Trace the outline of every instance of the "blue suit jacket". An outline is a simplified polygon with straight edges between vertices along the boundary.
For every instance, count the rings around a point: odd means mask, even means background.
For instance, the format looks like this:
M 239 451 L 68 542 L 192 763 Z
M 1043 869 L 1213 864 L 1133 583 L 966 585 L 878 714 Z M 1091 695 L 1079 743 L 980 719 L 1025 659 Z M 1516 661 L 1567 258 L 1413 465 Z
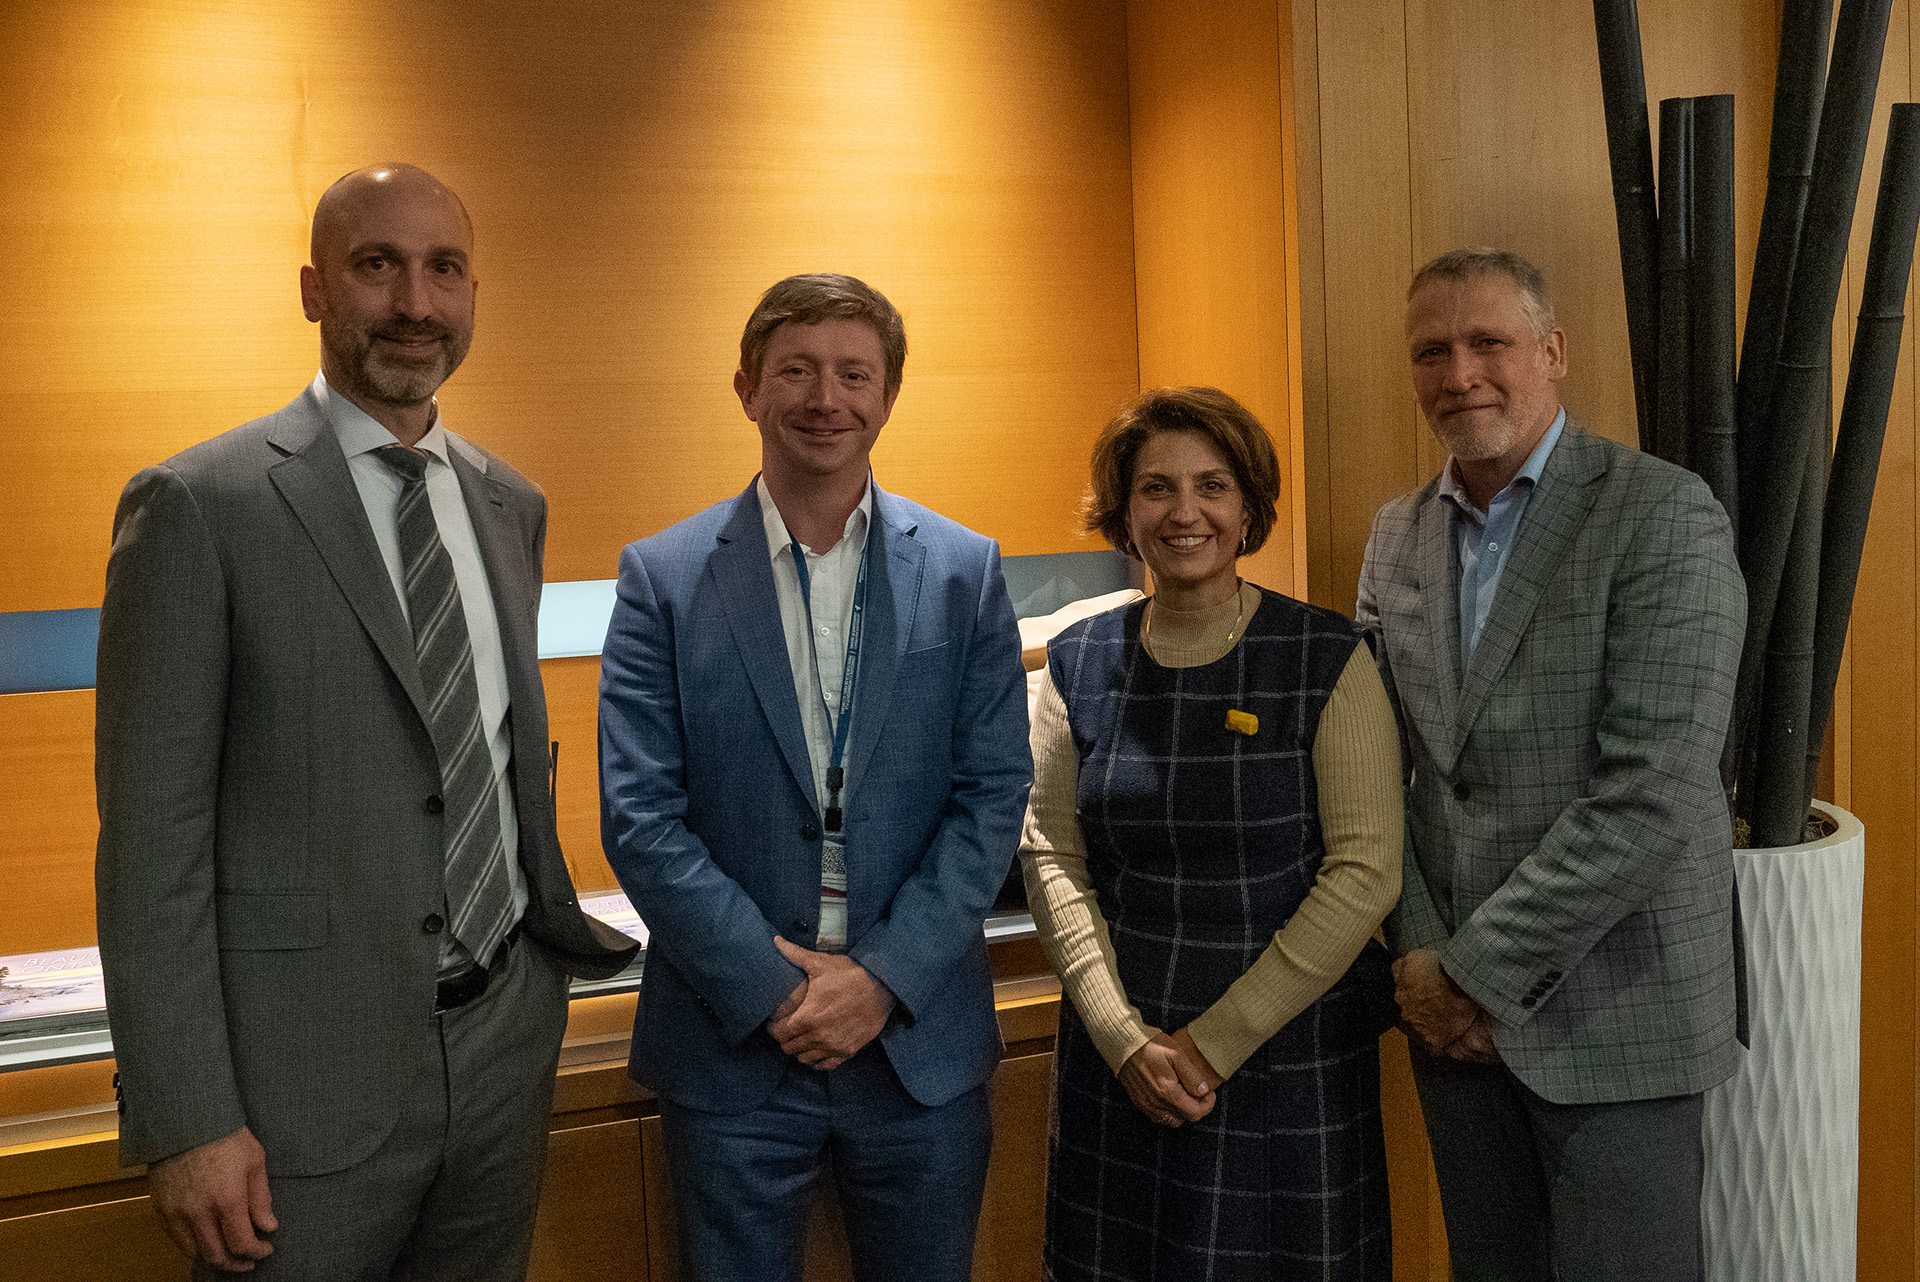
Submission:
M 635 1078 L 673 1103 L 725 1114 L 756 1108 L 776 1086 L 787 1059 L 762 1025 L 803 977 L 774 947 L 774 934 L 811 948 L 818 924 L 821 847 L 819 815 L 756 489 L 624 549 L 616 604 L 603 654 L 600 717 L 603 840 L 613 868 L 652 933 L 629 1066 Z M 992 541 L 876 486 L 867 608 L 847 755 L 848 938 L 852 958 L 892 989 L 900 1006 L 880 1040 L 906 1090 L 925 1105 L 944 1103 L 987 1079 L 1001 1050 L 981 925 L 1014 854 L 1032 772 L 1017 628 Z

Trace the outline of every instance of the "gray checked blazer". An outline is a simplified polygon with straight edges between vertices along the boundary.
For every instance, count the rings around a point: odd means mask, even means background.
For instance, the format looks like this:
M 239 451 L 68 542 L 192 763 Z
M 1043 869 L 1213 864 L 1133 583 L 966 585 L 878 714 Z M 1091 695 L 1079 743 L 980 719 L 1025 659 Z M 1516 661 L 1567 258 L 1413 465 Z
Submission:
M 1705 485 L 1688 471 L 1567 426 L 1530 501 L 1472 662 L 1461 672 L 1456 552 L 1438 479 L 1377 513 L 1362 570 L 1356 617 L 1378 635 L 1380 665 L 1400 718 L 1409 768 L 1403 898 L 1386 925 L 1395 952 L 1437 947 L 1449 975 L 1495 1017 L 1495 1042 L 1506 1065 L 1532 1090 L 1554 1103 L 1602 1103 L 1698 1092 L 1727 1078 L 1736 1064 L 1736 954 L 1729 816 L 1717 775 L 1744 631 L 1745 595 L 1724 513 Z

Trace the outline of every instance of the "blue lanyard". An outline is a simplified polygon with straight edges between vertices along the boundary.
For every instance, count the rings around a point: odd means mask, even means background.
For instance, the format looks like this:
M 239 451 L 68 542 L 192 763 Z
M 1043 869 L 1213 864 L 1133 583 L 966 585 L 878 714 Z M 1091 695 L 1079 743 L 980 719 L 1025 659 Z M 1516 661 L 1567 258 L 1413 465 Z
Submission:
M 870 523 L 857 577 L 843 670 L 838 715 L 826 709 L 833 723 L 833 744 L 826 779 L 829 796 L 822 816 L 823 828 L 830 833 L 841 832 L 844 814 L 839 803 L 844 782 L 843 759 L 851 721 L 850 715 L 862 633 L 868 568 L 874 537 Z M 817 683 L 821 680 L 810 598 L 810 578 L 804 551 L 796 539 L 790 542 L 808 618 L 807 637 Z M 822 705 L 826 708 L 823 682 L 821 688 Z

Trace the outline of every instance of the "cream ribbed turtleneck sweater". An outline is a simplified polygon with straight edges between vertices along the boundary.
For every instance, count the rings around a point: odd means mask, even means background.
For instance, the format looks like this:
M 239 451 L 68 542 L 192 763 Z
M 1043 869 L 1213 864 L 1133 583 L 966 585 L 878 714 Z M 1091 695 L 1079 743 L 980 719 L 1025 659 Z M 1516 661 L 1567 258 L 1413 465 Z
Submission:
M 1343 975 L 1399 895 L 1403 836 L 1399 745 L 1393 714 L 1369 650 L 1358 646 L 1324 708 L 1312 748 L 1325 857 L 1311 893 L 1252 967 L 1189 1027 L 1196 1045 L 1216 1071 L 1228 1077 L 1263 1043 Z M 1035 775 L 1022 843 L 1028 899 L 1043 943 L 1097 1048 L 1115 1072 L 1157 1031 L 1147 1027 L 1121 987 L 1110 935 L 1089 880 L 1076 806 L 1078 763 L 1062 698 L 1044 672 L 1031 728 Z M 1214 663 L 1229 653 L 1260 604 L 1261 588 L 1243 583 L 1236 596 L 1217 606 L 1186 613 L 1149 605 L 1145 643 L 1152 660 L 1171 669 Z

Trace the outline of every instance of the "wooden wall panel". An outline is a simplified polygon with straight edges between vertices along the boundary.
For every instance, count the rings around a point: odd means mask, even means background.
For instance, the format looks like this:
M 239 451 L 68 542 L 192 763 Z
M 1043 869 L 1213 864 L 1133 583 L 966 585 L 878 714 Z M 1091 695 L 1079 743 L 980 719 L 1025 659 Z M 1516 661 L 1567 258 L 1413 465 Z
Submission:
M 1920 395 L 1915 376 L 1914 289 L 1908 287 L 1908 317 L 1855 609 L 1850 680 L 1852 702 L 1873 712 L 1835 722 L 1837 732 L 1850 740 L 1851 807 L 1867 825 L 1867 864 L 1862 949 L 1860 1278 L 1894 1280 L 1914 1277 L 1920 1201 L 1916 1195 L 1916 1072 L 1920 1041 L 1916 1036 L 1916 847 L 1920 845 L 1920 635 L 1920 574 L 1915 567 L 1920 540 L 1920 451 L 1915 448 Z M 1895 0 L 1879 95 L 1837 328 L 1849 347 L 1865 259 L 1889 103 L 1920 97 L 1920 69 L 1913 65 L 1914 14 L 1908 0 Z
M 1382 503 L 1416 484 L 1422 475 L 1424 429 L 1412 404 L 1402 351 L 1400 298 L 1413 265 L 1409 118 L 1404 97 L 1409 55 L 1405 15 L 1400 0 L 1320 0 L 1312 6 L 1320 55 L 1317 78 L 1322 258 L 1302 274 L 1321 276 L 1324 312 L 1303 318 L 1322 327 L 1325 355 L 1324 422 L 1326 473 L 1309 479 L 1309 489 L 1325 491 L 1331 506 L 1331 606 L 1350 614 L 1371 517 Z
M 1270 429 L 1284 469 L 1277 523 L 1268 546 L 1245 562 L 1247 576 L 1284 592 L 1305 593 L 1306 558 L 1298 436 L 1298 362 L 1290 222 L 1291 32 L 1283 29 L 1284 7 L 1271 0 L 1135 0 L 1127 6 L 1132 135 L 1133 208 L 1140 386 L 1211 384 L 1236 397 Z
M 296 286 L 312 203 L 333 177 L 369 159 L 413 158 L 462 192 L 478 224 L 479 332 L 467 365 L 446 387 L 447 420 L 541 479 L 554 503 L 547 572 L 555 580 L 610 576 L 619 545 L 741 489 L 757 463 L 757 436 L 729 390 L 740 328 L 761 288 L 793 270 L 849 269 L 889 292 L 907 316 L 911 347 L 905 389 L 876 456 L 880 480 L 1030 554 L 1083 547 L 1073 521 L 1092 433 L 1136 382 L 1124 9 L 1118 0 L 918 0 L 904 7 L 865 0 L 771 0 L 419 3 L 402 23 L 368 0 L 67 1 L 0 12 L 0 414 L 0 460 L 26 483 L 0 514 L 0 610 L 96 605 L 116 492 L 137 467 L 293 398 L 317 366 L 316 334 L 300 317 Z
M 111 1108 L 116 1100 L 113 1079 L 116 1061 L 108 1059 L 29 1070 L 0 1073 L 0 1120 L 15 1119 L 66 1110 Z M 109 1115 L 102 1117 L 103 1124 L 112 1125 L 116 1119 Z
M 597 740 L 598 656 L 546 660 L 540 664 L 548 701 L 551 738 L 560 744 L 556 814 L 562 849 L 577 889 L 583 894 L 618 889 L 618 883 L 604 855 L 600 837 Z
M 94 696 L 91 690 L 0 696 L 0 833 L 0 955 L 92 946 L 95 940 L 93 861 L 98 828 L 94 800 L 93 773 Z
M 1307 599 L 1321 605 L 1350 612 L 1352 604 L 1336 602 L 1333 586 L 1334 505 L 1331 485 L 1326 483 L 1332 465 L 1329 427 L 1327 301 L 1324 200 L 1321 167 L 1322 118 L 1319 88 L 1320 62 L 1317 4 L 1307 0 L 1290 0 L 1291 99 L 1294 107 L 1294 148 L 1296 247 L 1300 267 L 1298 281 L 1303 519 L 1308 560 Z
M 169 1241 L 146 1196 L 141 1196 L 0 1220 L 0 1258 L 6 1259 L 9 1276 L 52 1282 L 188 1282 L 191 1270 Z
M 647 1230 L 639 1120 L 630 1118 L 555 1130 L 550 1136 L 545 1175 L 536 1222 L 528 1282 L 649 1282 Z

